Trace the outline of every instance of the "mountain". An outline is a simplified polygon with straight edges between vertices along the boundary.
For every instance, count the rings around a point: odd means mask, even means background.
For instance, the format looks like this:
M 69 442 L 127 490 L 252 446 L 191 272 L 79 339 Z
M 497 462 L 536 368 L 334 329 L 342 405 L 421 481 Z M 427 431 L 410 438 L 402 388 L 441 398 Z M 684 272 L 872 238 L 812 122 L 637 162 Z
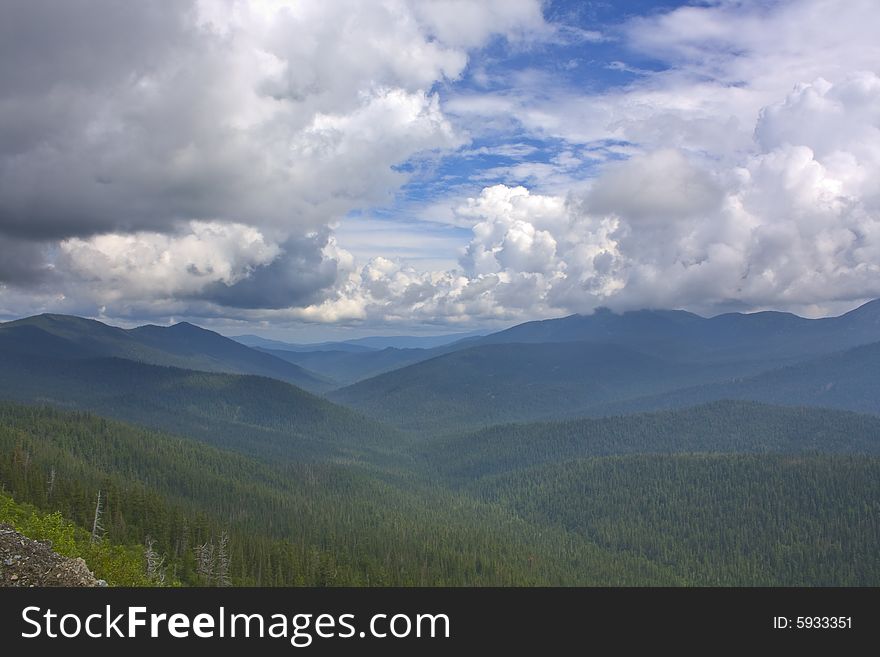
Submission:
M 663 353 L 694 360 L 721 359 L 769 358 L 775 362 L 810 357 L 880 340 L 880 300 L 875 300 L 839 317 L 810 319 L 783 312 L 729 313 L 706 319 L 688 312 L 675 310 L 644 310 L 614 313 L 607 309 L 598 309 L 595 313 L 526 323 L 462 344 L 469 346 L 485 344 L 586 341 L 599 342 L 613 342 L 637 347 L 651 353 Z
M 578 416 L 594 405 L 653 394 L 762 368 L 763 363 L 744 363 L 733 366 L 697 365 L 669 360 L 620 345 L 584 342 L 521 344 L 489 344 L 456 351 L 384 374 L 329 393 L 328 398 L 405 429 L 433 434 L 503 422 Z
M 296 365 L 247 347 L 213 332 L 184 322 L 169 327 L 143 326 L 132 330 L 109 326 L 97 321 L 71 316 L 46 314 L 0 324 L 0 351 L 72 359 L 103 357 L 118 357 L 158 365 L 172 366 L 196 370 L 250 374 L 272 377 L 317 392 L 332 387 L 325 379 Z
M 435 357 L 357 382 L 330 393 L 329 398 L 406 429 L 435 433 L 502 422 L 584 416 L 685 406 L 727 397 L 777 403 L 818 405 L 826 400 L 836 407 L 875 412 L 870 399 L 857 403 L 861 393 L 841 380 L 841 385 L 852 393 L 851 397 L 807 390 L 785 392 L 785 385 L 774 392 L 756 381 L 754 392 L 747 392 L 741 381 L 843 349 L 875 341 L 880 337 L 880 302 L 874 301 L 840 317 L 812 320 L 785 313 L 724 314 L 708 320 L 687 312 L 643 310 L 616 314 L 604 309 L 588 316 L 575 315 L 553 320 L 530 322 L 484 337 L 465 340 L 432 352 Z M 863 370 L 864 383 L 871 384 L 871 372 Z M 822 379 L 819 370 L 809 376 Z M 834 356 L 826 364 L 834 368 Z
M 63 359 L 0 351 L 0 399 L 93 411 L 115 418 L 149 427 L 191 436 L 205 442 L 267 459 L 306 461 L 321 459 L 372 458 L 383 461 L 405 438 L 395 431 L 289 384 L 272 378 L 197 371 L 155 365 L 119 358 Z
M 611 414 L 666 408 L 680 408 L 717 399 L 733 399 L 761 401 L 774 404 L 827 407 L 866 413 L 880 414 L 880 342 L 878 342 L 807 360 L 781 368 L 776 368 L 755 375 L 712 384 L 690 387 L 666 393 L 600 406 L 592 411 L 596 413 Z
M 730 314 L 708 319 L 677 311 L 607 312 L 533 323 L 428 349 L 280 350 L 259 351 L 188 324 L 125 330 L 84 319 L 48 315 L 0 325 L 0 400 L 0 426 L 0 490 L 44 513 L 88 526 L 101 490 L 109 545 L 127 546 L 136 566 L 148 535 L 181 583 L 263 585 L 840 585 L 877 585 L 880 573 L 874 554 L 879 537 L 880 417 L 824 408 L 838 406 L 880 414 L 880 340 L 866 341 L 878 331 L 880 307 L 874 302 L 836 319 L 807 320 L 783 313 Z M 393 369 L 320 397 L 279 379 L 301 360 L 343 379 L 381 368 Z M 234 565 L 224 576 L 198 562 L 223 544 Z M 219 367 L 262 370 L 276 377 L 206 370 Z
M 381 350 L 355 351 L 326 351 L 322 350 L 297 352 L 256 347 L 257 349 L 316 373 L 340 386 L 346 385 L 431 358 L 436 354 L 436 350 L 418 349 L 398 349 L 389 347 Z
M 373 336 L 341 341 L 334 341 L 315 343 L 290 343 L 268 339 L 253 335 L 232 336 L 232 339 L 248 346 L 274 350 L 281 350 L 297 352 L 338 351 L 361 353 L 373 350 L 383 350 L 388 348 L 399 349 L 430 349 L 450 344 L 467 339 L 485 335 L 486 331 L 473 331 L 469 332 L 431 336 Z
M 523 424 L 504 424 L 470 433 L 446 437 L 414 445 L 415 454 L 424 468 L 445 480 L 464 482 L 547 463 L 557 463 L 586 457 L 637 454 L 689 453 L 814 453 L 880 455 L 880 417 L 826 409 L 777 407 L 754 402 L 718 401 L 690 408 L 633 415 Z
M 342 342 L 326 342 L 310 344 L 297 344 L 263 338 L 259 336 L 247 334 L 248 335 L 233 336 L 231 339 L 249 347 L 272 351 L 304 352 L 337 351 L 360 353 L 374 351 L 372 347 Z

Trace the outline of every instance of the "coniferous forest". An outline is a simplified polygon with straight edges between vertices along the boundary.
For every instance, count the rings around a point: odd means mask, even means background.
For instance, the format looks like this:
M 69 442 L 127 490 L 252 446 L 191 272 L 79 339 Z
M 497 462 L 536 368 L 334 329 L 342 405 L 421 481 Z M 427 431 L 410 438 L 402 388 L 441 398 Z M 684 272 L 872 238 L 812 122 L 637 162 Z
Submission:
M 825 324 L 817 338 L 810 323 L 789 339 L 784 362 L 756 358 L 757 347 L 737 361 L 713 335 L 691 337 L 686 351 L 674 333 L 663 347 L 644 338 L 644 316 L 628 330 L 624 314 L 616 334 L 626 346 L 570 341 L 570 320 L 542 327 L 537 343 L 527 335 L 497 336 L 408 351 L 404 367 L 347 386 L 331 382 L 339 357 L 327 371 L 298 373 L 337 391 L 326 396 L 265 375 L 272 355 L 188 325 L 185 355 L 175 333 L 129 331 L 60 316 L 0 324 L 0 466 L 0 520 L 81 557 L 110 584 L 184 586 L 385 586 L 598 586 L 863 586 L 880 584 L 880 418 L 865 406 L 878 377 L 871 349 L 850 345 L 856 332 L 850 323 L 837 343 Z M 826 392 L 851 385 L 864 380 L 864 395 L 827 397 Z M 380 350 L 345 352 L 349 376 L 360 353 L 372 353 L 369 367 L 375 367 Z M 211 372 L 179 366 L 211 360 Z M 764 393 L 771 379 L 778 397 Z M 815 353 L 818 340 L 831 354 Z M 590 323 L 576 329 L 590 338 Z

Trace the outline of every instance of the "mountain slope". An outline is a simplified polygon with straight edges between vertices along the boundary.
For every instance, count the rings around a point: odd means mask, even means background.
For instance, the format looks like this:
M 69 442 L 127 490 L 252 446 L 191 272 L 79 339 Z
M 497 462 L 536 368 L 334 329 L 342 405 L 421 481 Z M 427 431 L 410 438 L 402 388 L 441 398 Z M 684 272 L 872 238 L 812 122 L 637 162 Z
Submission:
M 542 464 L 586 457 L 648 453 L 802 453 L 815 452 L 880 456 L 880 417 L 823 409 L 777 407 L 753 402 L 719 401 L 697 407 L 625 416 L 539 423 L 498 425 L 476 432 L 433 440 L 413 447 L 423 468 L 446 480 L 461 482 Z
M 481 344 L 579 341 L 612 342 L 633 346 L 652 353 L 674 354 L 692 360 L 734 358 L 770 358 L 776 360 L 806 358 L 880 340 L 880 300 L 875 300 L 839 317 L 808 319 L 781 312 L 729 313 L 707 319 L 684 311 L 647 310 L 631 311 L 618 314 L 602 308 L 591 315 L 573 315 L 568 317 L 525 323 L 491 335 L 466 342 L 469 346 Z
M 271 378 L 204 372 L 152 365 L 119 358 L 105 358 L 72 360 L 13 354 L 0 351 L 0 398 L 95 411 L 116 418 L 160 429 L 193 436 L 203 441 L 267 459 L 306 460 L 372 455 L 377 458 L 398 444 L 404 438 L 395 431 L 289 384 Z
M 237 585 L 398 585 L 568 585 L 677 584 L 683 580 L 668 574 L 666 567 L 629 555 L 616 555 L 557 528 L 536 529 L 515 515 L 457 493 L 419 486 L 408 478 L 357 464 L 263 462 L 172 435 L 156 433 L 92 415 L 0 403 L 0 481 L 18 500 L 59 510 L 83 526 L 90 522 L 98 489 L 103 492 L 105 503 L 104 525 L 109 540 L 142 545 L 147 535 L 155 539 L 155 547 L 184 582 L 194 584 L 214 583 L 200 574 L 193 547 L 218 544 L 224 531 L 228 537 L 229 577 Z M 52 472 L 52 490 L 45 485 Z
M 679 408 L 718 399 L 734 399 L 760 401 L 773 404 L 826 407 L 842 409 L 865 413 L 880 414 L 880 342 L 878 342 L 764 372 L 753 376 L 739 378 L 729 381 L 685 388 L 667 393 L 600 406 L 591 411 L 596 414 L 610 414 L 669 408 Z
M 293 364 L 247 347 L 213 332 L 185 323 L 168 327 L 146 326 L 128 330 L 106 325 L 98 321 L 63 315 L 40 315 L 24 319 L 0 324 L 0 350 L 19 354 L 46 355 L 69 359 L 104 357 L 117 357 L 158 365 L 172 366 L 198 370 L 262 375 L 272 377 L 314 391 L 326 390 L 331 386 L 320 377 Z
M 504 344 L 483 345 L 457 351 L 390 372 L 329 393 L 328 398 L 404 428 L 429 433 L 436 433 L 503 422 L 580 416 L 595 405 L 671 390 L 684 386 L 760 371 L 766 364 L 748 362 L 725 365 L 698 365 L 664 359 L 622 345 L 585 342 Z
M 333 380 L 340 386 L 348 385 L 364 379 L 369 378 L 434 357 L 436 353 L 432 350 L 420 349 L 403 349 L 389 348 L 361 352 L 341 351 L 328 351 L 296 352 L 272 349 L 260 349 L 278 358 L 295 364 Z
M 880 535 L 880 458 L 833 455 L 706 455 L 678 454 L 617 456 L 556 463 L 477 482 L 472 488 L 486 501 L 518 511 L 525 519 L 570 531 L 615 552 L 640 556 L 665 565 L 690 583 L 705 586 L 877 586 L 880 581 L 880 561 L 876 558 Z

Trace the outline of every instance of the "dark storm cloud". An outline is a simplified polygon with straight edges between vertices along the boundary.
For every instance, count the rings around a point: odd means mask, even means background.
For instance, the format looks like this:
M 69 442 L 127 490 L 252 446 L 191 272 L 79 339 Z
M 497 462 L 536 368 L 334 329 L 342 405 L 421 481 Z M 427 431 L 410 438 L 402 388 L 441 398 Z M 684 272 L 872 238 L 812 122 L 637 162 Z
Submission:
M 47 281 L 54 272 L 45 262 L 46 246 L 42 244 L 8 238 L 0 236 L 0 284 L 31 285 Z
M 52 0 L 5 0 L 0 7 L 0 78 L 4 95 L 31 96 L 44 94 L 57 86 L 82 87 L 96 91 L 119 82 L 133 73 L 146 73 L 164 62 L 171 52 L 169 48 L 182 45 L 186 35 L 185 18 L 191 15 L 194 3 L 183 0 L 168 2 L 120 2 L 116 0 L 81 0 L 76 2 Z
M 161 197 L 150 199 L 144 192 L 162 191 L 154 188 L 135 193 L 127 182 L 145 139 L 156 138 L 143 132 L 144 125 L 136 115 L 114 115 L 114 107 L 140 83 L 164 67 L 186 46 L 189 38 L 185 20 L 193 10 L 188 2 L 155 3 L 96 0 L 61 2 L 42 0 L 14 0 L 0 3 L 0 212 L 0 232 L 25 238 L 58 238 L 132 226 L 142 227 L 170 220 Z

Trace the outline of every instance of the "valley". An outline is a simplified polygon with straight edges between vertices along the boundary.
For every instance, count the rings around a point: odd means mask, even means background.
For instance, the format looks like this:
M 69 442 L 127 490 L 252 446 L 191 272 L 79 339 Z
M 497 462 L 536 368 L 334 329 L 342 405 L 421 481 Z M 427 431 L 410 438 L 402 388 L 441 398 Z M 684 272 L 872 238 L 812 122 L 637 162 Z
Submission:
M 102 537 L 137 561 L 147 542 L 162 557 L 163 581 L 185 585 L 508 586 L 859 586 L 880 584 L 880 348 L 880 307 L 874 302 L 838 318 L 811 321 L 776 312 L 705 318 L 677 311 L 605 312 L 525 324 L 490 335 L 467 335 L 436 344 L 407 341 L 294 345 L 246 338 L 253 347 L 191 325 L 121 329 L 73 316 L 39 316 L 0 325 L 0 463 L 7 522 L 28 517 L 15 504 L 58 515 L 85 532 L 94 520 L 96 495 L 102 495 Z M 154 579 L 124 579 L 145 585 L 161 583 Z

